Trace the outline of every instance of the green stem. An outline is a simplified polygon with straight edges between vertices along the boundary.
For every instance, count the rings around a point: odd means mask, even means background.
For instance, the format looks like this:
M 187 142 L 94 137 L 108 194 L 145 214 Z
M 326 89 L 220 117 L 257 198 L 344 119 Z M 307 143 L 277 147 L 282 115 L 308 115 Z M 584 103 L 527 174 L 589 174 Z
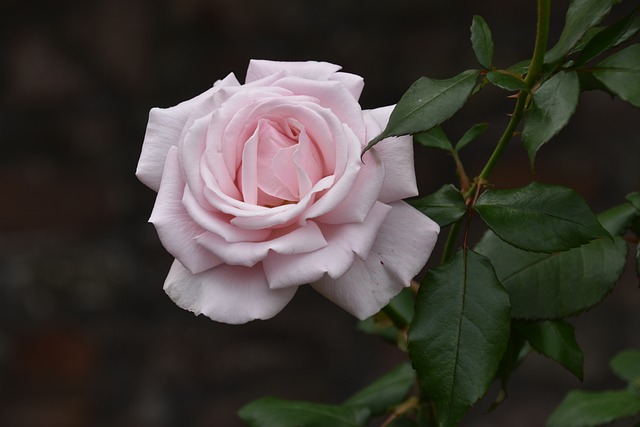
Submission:
M 508 124 L 500 138 L 489 159 L 473 184 L 464 194 L 466 201 L 475 194 L 478 186 L 487 181 L 503 151 L 512 138 L 523 117 L 530 91 L 543 69 L 545 52 L 547 46 L 550 23 L 551 0 L 538 0 L 537 15 L 537 30 L 534 50 L 525 81 L 529 89 L 520 91 L 512 114 Z M 462 219 L 451 226 L 442 258 L 442 264 L 450 260 L 454 253 L 455 242 L 460 231 Z
M 385 313 L 392 322 L 398 329 L 402 330 L 408 327 L 408 321 L 390 304 L 388 304 L 380 310 Z
M 533 55 L 528 72 L 525 78 L 525 82 L 529 88 L 535 83 L 543 69 L 545 52 L 547 46 L 550 23 L 550 6 L 551 0 L 538 0 L 538 17 L 536 38 Z M 486 165 L 478 177 L 478 181 L 482 182 L 487 180 L 494 168 L 504 149 L 512 138 L 519 124 L 522 119 L 529 94 L 529 90 L 524 90 L 519 92 L 517 102 L 508 124 Z M 474 194 L 475 188 L 471 187 L 465 195 L 467 198 Z M 474 186 L 479 184 L 477 181 Z
M 525 82 L 530 89 L 543 69 L 544 61 L 547 45 L 550 26 L 550 22 L 551 0 L 538 0 L 538 7 L 537 11 L 538 15 L 537 30 L 536 38 L 533 55 L 525 81 Z

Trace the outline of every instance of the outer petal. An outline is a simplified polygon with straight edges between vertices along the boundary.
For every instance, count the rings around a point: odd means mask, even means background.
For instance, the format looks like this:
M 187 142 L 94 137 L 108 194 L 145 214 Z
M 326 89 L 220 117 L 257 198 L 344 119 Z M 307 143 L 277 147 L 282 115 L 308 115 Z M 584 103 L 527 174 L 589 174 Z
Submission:
M 410 135 L 394 138 L 387 138 L 376 145 L 375 150 L 382 160 L 385 170 L 385 180 L 379 198 L 382 202 L 387 203 L 418 195 L 414 166 L 413 140 Z M 371 140 L 381 132 L 387 124 L 394 106 L 389 106 L 363 112 L 366 127 L 367 141 Z
M 371 210 L 368 217 L 363 222 L 338 225 L 322 225 L 321 228 L 328 245 L 318 250 L 309 253 L 283 255 L 271 252 L 263 261 L 264 270 L 271 288 L 279 288 L 311 283 L 320 279 L 325 273 L 334 278 L 338 278 L 347 272 L 353 264 L 356 254 L 364 259 L 369 254 L 377 233 L 392 208 L 387 205 L 378 202 Z
M 251 60 L 249 64 L 245 81 L 248 83 L 284 71 L 286 74 L 314 80 L 327 80 L 342 67 L 326 62 L 306 61 L 308 62 L 288 62 L 261 60 Z
M 143 144 L 141 155 L 137 166 L 136 175 L 144 184 L 157 192 L 159 188 L 166 156 L 171 146 L 176 146 L 184 133 L 195 119 L 209 113 L 213 108 L 213 94 L 223 87 L 240 84 L 232 73 L 224 79 L 216 82 L 214 86 L 205 92 L 191 99 L 169 108 L 154 108 L 150 110 L 148 123 Z
M 326 247 L 327 243 L 321 231 L 315 223 L 309 221 L 306 226 L 296 227 L 291 230 L 282 230 L 283 234 L 279 235 L 274 231 L 275 236 L 262 242 L 226 242 L 223 238 L 212 233 L 204 233 L 197 238 L 197 242 L 230 265 L 240 265 L 251 267 L 264 259 L 270 251 L 282 254 L 291 254 L 311 252 Z
M 275 290 L 270 289 L 260 265 L 250 268 L 236 266 L 222 265 L 194 275 L 187 270 L 176 260 L 173 264 L 164 285 L 164 290 L 177 305 L 196 314 L 203 314 L 216 321 L 232 324 L 239 324 L 258 319 L 267 319 L 272 317 L 283 309 L 296 292 L 297 287 Z
M 315 289 L 333 302 L 360 319 L 364 319 L 376 313 L 405 287 L 409 286 L 411 280 L 421 270 L 434 247 L 439 231 L 438 225 L 404 202 L 396 202 L 381 229 L 366 260 L 356 260 L 350 270 L 340 278 L 335 279 L 325 276 L 313 285 Z
M 330 79 L 333 80 L 340 81 L 353 95 L 356 100 L 359 99 L 360 96 L 364 87 L 364 79 L 360 76 L 354 74 L 342 72 L 339 72 L 334 74 Z
M 172 146 L 167 155 L 167 159 L 164 168 L 165 170 L 153 211 L 149 221 L 154 224 L 161 242 L 168 252 L 181 261 L 192 273 L 198 273 L 220 264 L 222 260 L 197 243 L 196 237 L 205 231 L 194 222 L 187 212 L 182 203 L 183 194 L 185 189 L 185 183 L 180 173 L 177 157 L 177 148 Z

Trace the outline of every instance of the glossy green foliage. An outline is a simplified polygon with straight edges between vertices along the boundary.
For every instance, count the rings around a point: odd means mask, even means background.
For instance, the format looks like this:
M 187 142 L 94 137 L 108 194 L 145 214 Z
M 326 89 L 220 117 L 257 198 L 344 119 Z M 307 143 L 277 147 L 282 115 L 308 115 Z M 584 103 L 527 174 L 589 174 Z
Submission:
M 494 266 L 498 277 L 509 293 L 512 307 L 512 317 L 522 319 L 557 319 L 577 314 L 600 302 L 613 288 L 623 270 L 626 261 L 627 247 L 626 242 L 618 237 L 613 238 L 606 237 L 598 239 L 588 244 L 568 251 L 546 254 L 529 252 L 518 249 L 506 243 L 491 232 L 487 232 L 476 247 L 476 251 L 489 258 Z
M 583 372 L 584 356 L 576 340 L 574 327 L 565 321 L 559 320 L 548 320 L 544 321 L 518 321 L 514 322 L 514 327 L 525 340 L 539 353 L 557 362 L 568 370 L 581 380 L 583 379 Z
M 631 13 L 615 24 L 605 28 L 597 29 L 580 50 L 579 54 L 572 65 L 574 67 L 580 67 L 591 60 L 610 49 L 617 46 L 635 36 L 640 30 L 640 8 L 636 8 Z
M 578 104 L 580 89 L 580 84 L 577 73 L 573 71 L 566 72 L 562 71 L 556 74 L 544 83 L 533 94 L 533 99 L 531 107 L 524 115 L 524 126 L 522 134 L 522 140 L 529 157 L 530 163 L 533 167 L 538 150 L 561 130 L 566 126 L 575 111 Z
M 423 392 L 434 401 L 439 427 L 455 426 L 473 403 L 477 401 L 488 389 L 497 371 L 508 341 L 510 326 L 510 309 L 508 295 L 498 280 L 488 259 L 472 251 L 458 252 L 450 262 L 428 272 L 423 281 L 416 302 L 416 313 L 409 331 L 409 353 Z
M 534 182 L 522 188 L 506 190 L 489 190 L 482 194 L 474 206 L 484 221 L 500 238 L 514 246 L 527 251 L 542 252 L 550 252 L 563 251 L 583 245 L 596 238 L 608 235 L 582 198 L 575 191 L 564 187 L 541 184 Z
M 414 140 L 420 144 L 426 147 L 439 149 L 444 150 L 450 152 L 454 151 L 453 145 L 447 136 L 441 126 L 437 126 L 427 131 L 421 132 L 414 135 Z
M 479 123 L 474 125 L 466 131 L 458 141 L 455 146 L 455 150 L 458 151 L 465 147 L 469 144 L 475 140 L 481 135 L 488 129 L 488 123 Z
M 386 137 L 413 134 L 431 129 L 448 119 L 464 105 L 475 87 L 479 74 L 478 70 L 468 70 L 452 78 L 444 80 L 438 80 L 422 77 L 412 85 L 402 97 L 394 109 L 387 125 L 381 134 L 368 143 L 365 151 L 373 146 Z
M 447 184 L 434 193 L 420 199 L 410 201 L 410 204 L 438 223 L 441 227 L 450 224 L 459 220 L 467 211 L 463 196 L 459 190 L 451 184 Z
M 601 82 L 613 93 L 636 107 L 640 107 L 640 44 L 636 44 L 626 48 L 621 51 L 614 54 L 598 64 L 596 69 L 592 74 Z
M 566 17 L 565 24 L 557 44 L 545 54 L 545 63 L 553 63 L 562 59 L 580 40 L 587 31 L 602 20 L 609 12 L 612 6 L 620 0 L 572 0 L 569 6 Z
M 628 390 L 596 392 L 574 391 L 569 393 L 548 420 L 547 427 L 591 427 L 604 425 L 616 420 L 629 417 L 640 413 L 640 395 Z
M 492 66 L 494 50 L 494 44 L 490 28 L 486 21 L 480 16 L 475 15 L 473 19 L 471 27 L 471 41 L 474 52 L 479 63 L 486 69 L 490 69 Z
M 511 91 L 517 91 L 529 89 L 522 78 L 518 75 L 507 71 L 499 70 L 494 71 L 489 71 L 486 75 L 487 80 L 494 85 L 503 89 Z
M 610 363 L 612 371 L 618 376 L 634 387 L 640 387 L 640 350 L 627 350 L 620 353 L 613 358 Z
M 410 364 L 405 363 L 392 370 L 352 396 L 344 402 L 345 406 L 365 407 L 370 411 L 372 415 L 378 415 L 382 414 L 391 407 L 400 403 L 408 394 L 415 381 L 415 373 Z

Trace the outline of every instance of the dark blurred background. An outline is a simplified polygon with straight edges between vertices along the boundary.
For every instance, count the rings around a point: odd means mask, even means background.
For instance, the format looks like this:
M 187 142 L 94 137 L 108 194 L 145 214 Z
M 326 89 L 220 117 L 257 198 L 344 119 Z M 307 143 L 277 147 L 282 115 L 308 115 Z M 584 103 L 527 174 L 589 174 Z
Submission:
M 473 15 L 482 14 L 493 28 L 498 66 L 507 66 L 531 55 L 535 21 L 535 2 L 448 0 L 313 0 L 2 0 L 0 8 L 0 425 L 10 427 L 107 427 L 240 426 L 235 411 L 250 400 L 267 395 L 336 404 L 404 358 L 394 347 L 355 331 L 356 320 L 310 290 L 302 289 L 291 304 L 272 320 L 240 326 L 221 325 L 177 308 L 161 289 L 171 261 L 147 221 L 156 194 L 135 180 L 134 172 L 151 106 L 172 106 L 203 91 L 233 70 L 241 81 L 250 58 L 330 61 L 366 78 L 361 104 L 367 109 L 394 103 L 421 74 L 442 79 L 476 66 L 467 32 Z M 492 414 L 483 414 L 498 391 L 494 389 L 465 419 L 464 426 L 540 426 L 569 388 L 621 387 L 606 367 L 608 359 L 623 348 L 640 347 L 640 293 L 631 267 L 606 302 L 574 320 L 586 355 L 585 384 L 541 356 L 531 356 L 513 378 L 510 398 Z M 539 153 L 536 180 L 575 187 L 597 211 L 622 201 L 626 193 L 640 189 L 640 112 L 603 94 L 587 93 L 569 128 Z M 462 154 L 470 174 L 476 174 L 490 152 L 512 106 L 503 93 L 487 87 L 446 128 L 455 139 L 474 122 L 488 121 L 492 125 L 482 140 Z M 417 171 L 423 195 L 454 179 L 451 159 L 439 153 L 417 147 Z M 514 187 L 532 180 L 524 150 L 514 140 L 492 177 L 497 186 Z M 553 41 L 557 39 L 566 2 L 556 2 Z

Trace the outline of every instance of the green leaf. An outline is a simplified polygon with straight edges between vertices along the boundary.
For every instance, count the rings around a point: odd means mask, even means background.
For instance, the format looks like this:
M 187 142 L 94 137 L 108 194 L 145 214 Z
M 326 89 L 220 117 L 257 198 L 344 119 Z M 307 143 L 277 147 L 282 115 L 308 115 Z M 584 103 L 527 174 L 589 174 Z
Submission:
M 506 398 L 508 394 L 508 383 L 512 374 L 523 361 L 530 352 L 530 347 L 524 338 L 512 327 L 508 344 L 500 363 L 497 375 L 500 378 L 501 390 L 498 396 L 489 409 L 493 410 L 499 406 Z
M 631 193 L 626 196 L 626 200 L 636 209 L 640 212 L 640 192 L 634 192 L 632 193 Z
M 578 104 L 580 88 L 579 80 L 576 71 L 564 72 L 558 73 L 542 84 L 540 88 L 533 93 L 533 101 L 531 109 L 524 114 L 524 124 L 522 136 L 523 143 L 528 153 L 531 165 L 533 166 L 536 155 L 541 146 L 547 142 L 554 136 L 566 125 L 573 114 Z
M 609 57 L 597 65 L 597 69 L 593 71 L 594 76 L 599 80 L 610 90 L 622 99 L 637 107 L 640 107 L 640 44 L 635 44 L 620 51 Z
M 640 396 L 626 390 L 620 391 L 610 391 L 596 392 L 574 391 L 570 392 L 552 414 L 547 423 L 547 427 L 588 427 L 606 424 L 616 420 L 640 414 Z
M 599 33 L 607 28 L 602 26 L 595 26 L 588 29 L 575 46 L 570 50 L 569 55 L 581 52 L 591 40 L 594 37 Z M 571 64 L 575 66 L 575 61 Z
M 455 149 L 457 151 L 459 151 L 481 135 L 488 129 L 488 123 L 480 123 L 475 125 L 465 132 L 465 133 L 456 144 Z
M 610 364 L 613 371 L 617 376 L 635 386 L 640 386 L 640 350 L 627 350 L 618 354 L 611 360 Z
M 518 75 L 514 74 L 510 72 L 499 70 L 494 71 L 489 71 L 486 75 L 487 80 L 496 86 L 506 90 L 513 91 L 517 91 L 524 90 L 528 89 L 528 88 L 523 79 Z
M 568 370 L 581 380 L 583 379 L 583 369 L 584 359 L 583 354 L 576 340 L 574 327 L 565 321 L 557 320 L 555 321 L 540 321 L 536 322 L 528 321 L 518 321 L 514 322 L 514 326 L 518 331 L 530 344 L 536 351 L 557 362 Z
M 598 31 L 586 44 L 580 54 L 573 63 L 573 67 L 579 67 L 583 65 L 607 50 L 619 45 L 632 37 L 640 31 L 640 14 L 638 14 L 638 7 L 616 24 Z
M 444 80 L 438 80 L 422 77 L 413 84 L 402 97 L 391 114 L 388 124 L 381 134 L 368 143 L 364 151 L 368 150 L 384 138 L 416 133 L 428 130 L 442 123 L 458 111 L 465 103 L 475 87 L 480 72 L 476 70 L 467 70 L 452 78 Z
M 344 402 L 344 406 L 360 406 L 368 408 L 372 415 L 379 415 L 385 412 L 391 406 L 401 403 L 409 392 L 415 381 L 415 373 L 410 364 L 405 363 L 386 374 L 352 396 Z
M 451 184 L 447 184 L 434 193 L 420 199 L 408 201 L 410 204 L 436 222 L 442 227 L 457 221 L 465 215 L 467 208 L 463 196 L 459 190 Z
M 476 251 L 486 256 L 492 261 L 498 277 L 509 293 L 512 307 L 513 318 L 534 320 L 557 319 L 574 315 L 591 307 L 599 302 L 611 291 L 622 272 L 626 262 L 627 244 L 621 237 L 599 239 L 581 247 L 560 253 L 542 254 L 523 251 L 508 244 L 489 231 L 476 246 Z
M 528 72 L 531 61 L 531 59 L 527 59 L 518 62 L 508 67 L 506 71 L 509 73 L 513 73 L 520 76 L 521 77 Z
M 502 239 L 514 246 L 528 251 L 541 252 L 563 251 L 585 244 L 594 239 L 608 235 L 580 195 L 568 188 L 534 182 L 522 188 L 506 190 L 488 190 L 479 197 L 474 207 L 488 226 Z
M 423 391 L 434 402 L 440 427 L 456 426 L 469 407 L 485 393 L 492 382 L 508 342 L 510 325 L 509 304 L 508 295 L 498 280 L 489 260 L 470 250 L 465 252 L 459 251 L 450 262 L 427 272 L 417 296 L 415 316 L 409 330 L 409 353 Z
M 561 59 L 570 51 L 589 29 L 602 20 L 609 12 L 612 6 L 620 0 L 572 0 L 566 15 L 565 25 L 560 36 L 559 40 L 555 46 L 545 54 L 545 63 L 553 63 Z
M 241 408 L 238 413 L 239 417 L 251 427 L 292 427 L 296 426 L 315 427 L 359 427 L 364 425 L 370 417 L 370 411 L 364 407 L 328 405 L 297 401 L 291 401 L 270 397 L 266 397 L 252 402 Z
M 434 148 L 443 150 L 451 152 L 454 150 L 452 145 L 450 141 L 440 126 L 437 126 L 427 131 L 418 133 L 414 135 L 414 141 L 415 141 L 426 147 Z
M 473 19 L 471 27 L 471 41 L 474 52 L 479 63 L 486 69 L 490 69 L 492 65 L 494 50 L 494 45 L 490 28 L 486 21 L 481 16 L 475 15 Z
M 625 203 L 613 207 L 598 215 L 598 219 L 605 229 L 612 235 L 616 235 L 620 236 L 624 234 L 626 230 L 630 228 L 634 221 L 640 218 L 640 212 L 633 207 L 630 203 Z

